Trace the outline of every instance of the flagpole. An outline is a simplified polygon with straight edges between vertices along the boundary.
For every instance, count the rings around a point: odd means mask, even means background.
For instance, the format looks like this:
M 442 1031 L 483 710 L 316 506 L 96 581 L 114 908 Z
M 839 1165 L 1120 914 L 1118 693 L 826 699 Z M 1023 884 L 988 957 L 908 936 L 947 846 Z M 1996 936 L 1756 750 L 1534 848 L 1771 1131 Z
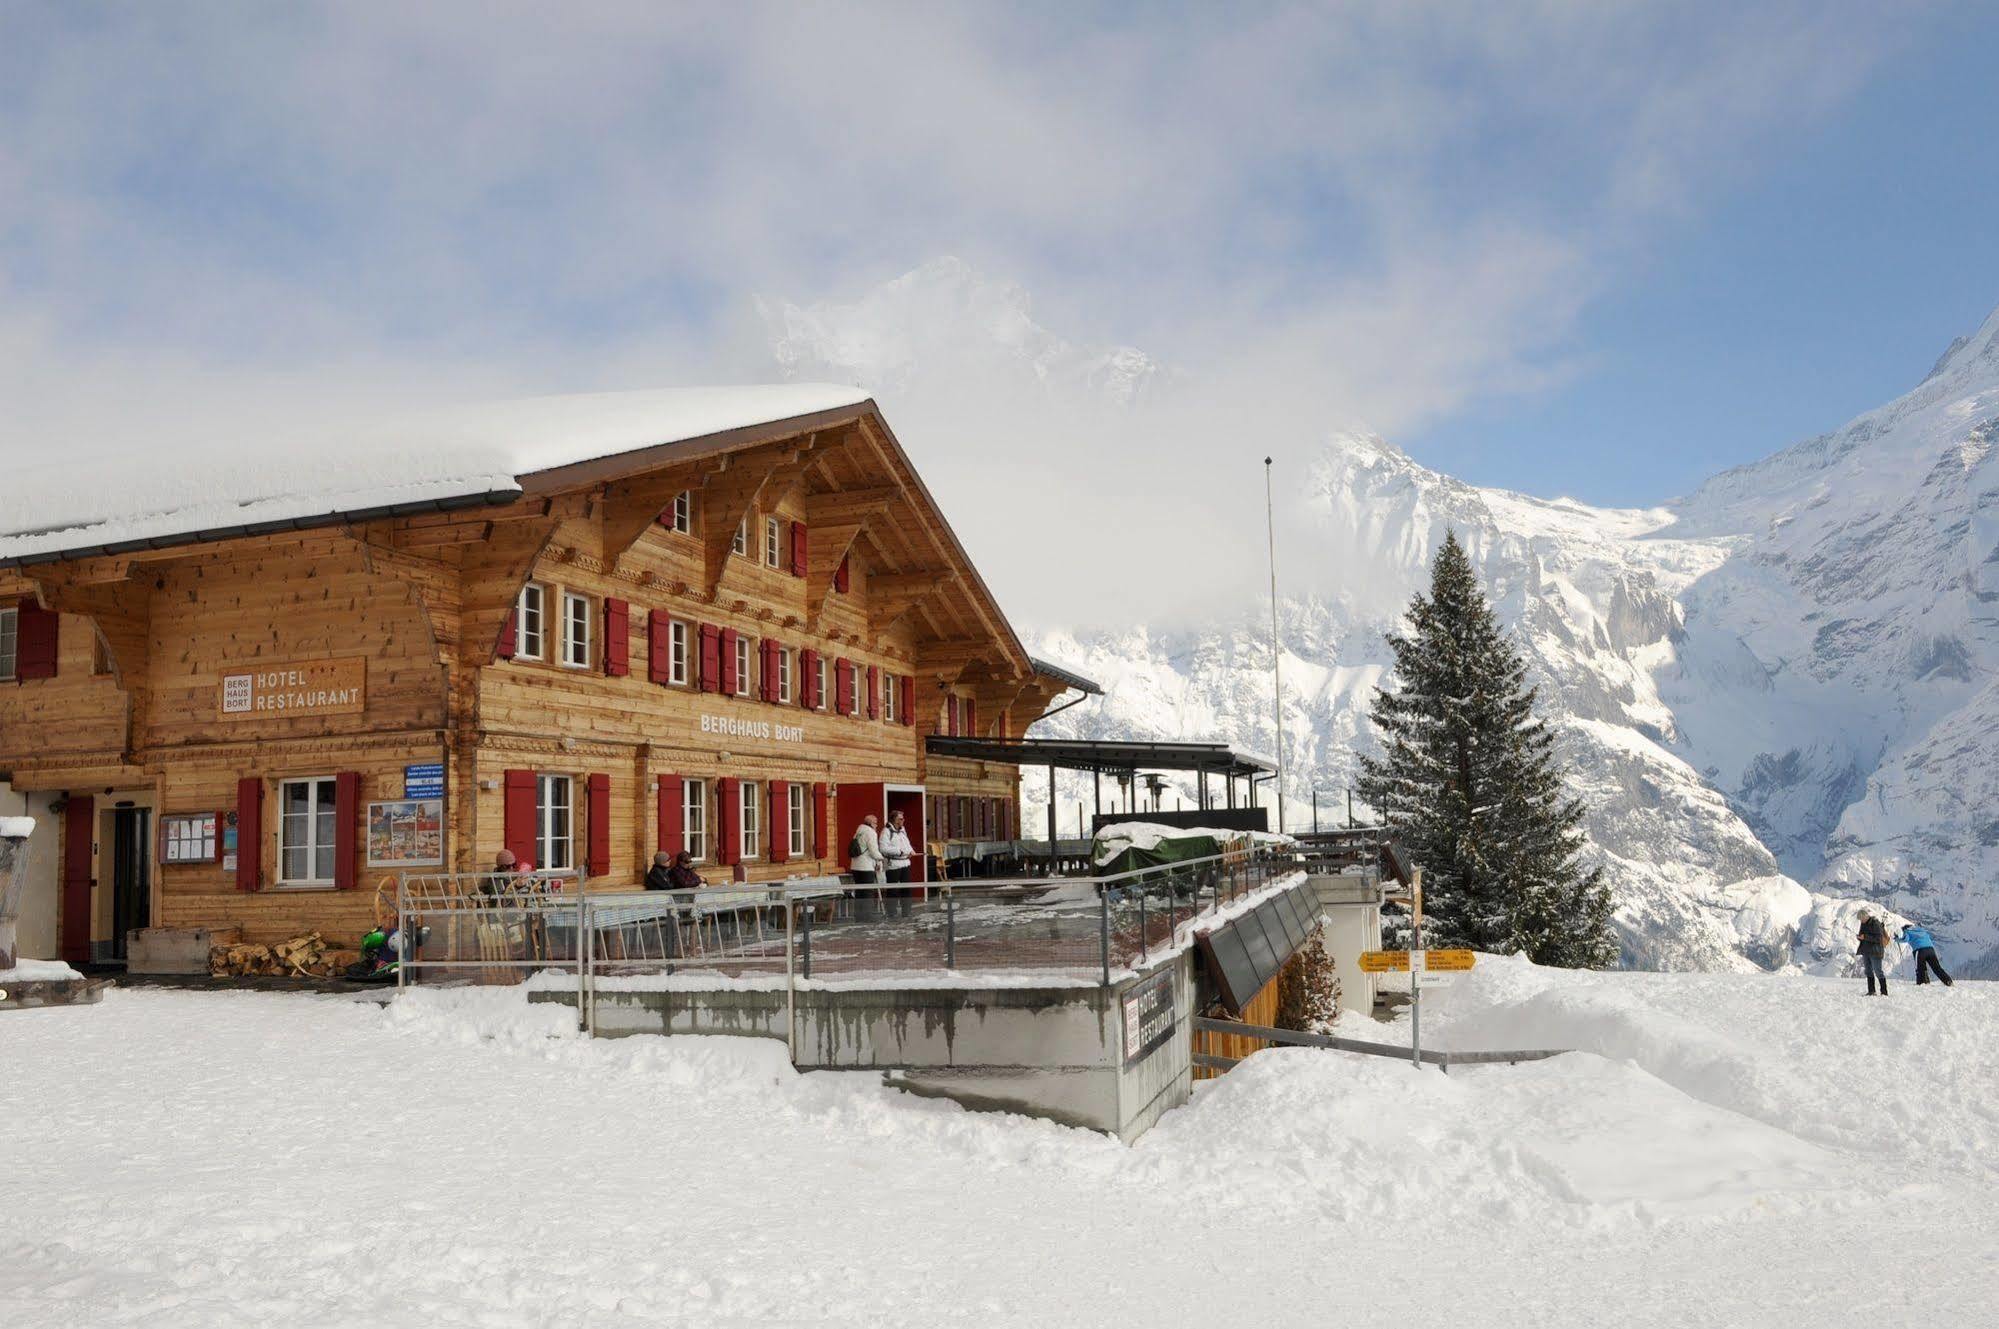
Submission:
M 1285 765 L 1281 673 L 1281 647 L 1278 629 L 1278 611 L 1274 537 L 1274 505 L 1272 496 L 1271 457 L 1266 456 L 1266 515 L 1269 556 L 1273 663 L 1273 713 L 1277 768 L 1277 832 L 1285 830 Z

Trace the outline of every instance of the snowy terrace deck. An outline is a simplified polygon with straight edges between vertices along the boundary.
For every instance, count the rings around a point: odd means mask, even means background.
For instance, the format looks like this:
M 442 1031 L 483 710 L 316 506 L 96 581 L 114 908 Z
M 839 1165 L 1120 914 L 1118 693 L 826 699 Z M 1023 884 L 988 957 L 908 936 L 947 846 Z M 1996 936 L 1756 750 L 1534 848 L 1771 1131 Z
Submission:
M 824 881 L 735 890 L 674 893 L 433 897 L 404 891 L 403 933 L 425 938 L 403 982 L 528 983 L 531 1001 L 575 1006 L 581 1027 L 599 1037 L 651 1034 L 745 1035 L 779 1040 L 800 1069 L 873 1069 L 891 1073 L 902 1087 L 979 1107 L 1004 1108 L 1134 1138 L 1191 1093 L 1192 1025 L 1212 989 L 1197 964 L 1195 941 L 1205 930 L 1250 929 L 1278 964 L 1290 956 L 1306 935 L 1298 924 L 1267 938 L 1259 919 L 1280 900 L 1293 920 L 1313 888 L 1290 853 L 1239 851 L 1106 877 L 933 885 L 914 897 Z

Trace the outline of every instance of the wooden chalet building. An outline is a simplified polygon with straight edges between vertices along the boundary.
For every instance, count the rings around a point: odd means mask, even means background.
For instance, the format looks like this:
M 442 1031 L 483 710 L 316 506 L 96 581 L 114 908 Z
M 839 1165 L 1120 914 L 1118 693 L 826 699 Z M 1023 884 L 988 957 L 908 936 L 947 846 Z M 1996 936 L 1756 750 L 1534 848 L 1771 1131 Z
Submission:
M 505 846 L 540 868 L 578 870 L 592 888 L 634 888 L 656 849 L 690 849 L 711 881 L 771 879 L 843 870 L 847 840 L 863 813 L 899 808 L 932 839 L 1017 835 L 1018 770 L 1008 765 L 925 755 L 927 734 L 1019 736 L 1074 678 L 1032 662 L 874 403 L 851 389 L 796 385 L 548 399 L 355 444 L 353 474 L 335 467 L 281 491 L 230 494 L 236 524 L 217 526 L 212 508 L 90 510 L 91 475 L 72 471 L 55 527 L 0 519 L 0 811 L 36 815 L 39 865 L 23 918 L 24 951 L 33 954 L 36 920 L 71 962 L 119 957 L 129 929 L 240 928 L 247 941 L 270 941 L 313 928 L 348 946 L 375 920 L 375 886 L 400 871 L 478 871 Z M 373 486 L 369 470 L 414 454 L 434 459 L 410 484 Z

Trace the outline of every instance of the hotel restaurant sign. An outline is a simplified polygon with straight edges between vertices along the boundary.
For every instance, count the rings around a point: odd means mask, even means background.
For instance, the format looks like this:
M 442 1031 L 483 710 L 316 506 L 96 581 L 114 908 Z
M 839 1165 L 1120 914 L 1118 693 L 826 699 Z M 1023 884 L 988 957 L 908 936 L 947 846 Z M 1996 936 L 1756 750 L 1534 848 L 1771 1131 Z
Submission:
M 241 719 L 349 714 L 365 711 L 366 657 L 345 658 L 265 666 L 247 671 L 224 673 L 220 685 L 220 713 L 223 719 Z

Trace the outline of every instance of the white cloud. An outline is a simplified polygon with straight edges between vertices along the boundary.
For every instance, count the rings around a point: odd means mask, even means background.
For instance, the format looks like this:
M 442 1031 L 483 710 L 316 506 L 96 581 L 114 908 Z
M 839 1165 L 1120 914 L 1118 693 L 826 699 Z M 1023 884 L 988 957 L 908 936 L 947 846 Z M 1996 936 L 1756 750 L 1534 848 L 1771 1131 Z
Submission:
M 10 8 L 0 25 L 0 309 L 0 456 L 49 447 L 129 446 L 178 429 L 257 430 L 264 447 L 283 416 L 407 398 L 644 385 L 767 373 L 767 358 L 742 336 L 754 290 L 805 300 L 850 296 L 935 254 L 958 253 L 1037 292 L 1042 321 L 1082 340 L 1134 343 L 1187 370 L 1202 386 L 1173 421 L 1084 429 L 989 386 L 967 395 L 982 419 L 924 421 L 919 453 L 988 434 L 1011 448 L 994 482 L 1061 496 L 1087 431 L 1101 486 L 1146 456 L 1168 511 L 1200 494 L 1190 464 L 1249 458 L 1338 422 L 1396 431 L 1562 375 L 1575 314 L 1655 234 L 1754 162 L 1780 132 L 1838 102 L 1909 26 L 1903 9 L 1797 3 L 1755 9 L 1648 4 L 1025 7 L 461 3 L 409 6 Z M 1084 531 L 1077 509 L 1057 503 L 1057 527 Z M 1084 545 L 1091 568 L 1119 555 L 1115 546 Z

